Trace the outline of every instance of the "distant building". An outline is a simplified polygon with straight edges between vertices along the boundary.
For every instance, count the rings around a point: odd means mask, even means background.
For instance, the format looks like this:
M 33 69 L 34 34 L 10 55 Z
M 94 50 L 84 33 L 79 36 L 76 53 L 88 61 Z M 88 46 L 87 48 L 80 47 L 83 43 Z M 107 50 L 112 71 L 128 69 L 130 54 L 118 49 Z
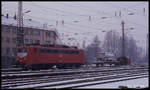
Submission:
M 1 56 L 2 68 L 8 67 L 14 64 L 15 64 L 16 60 L 17 50 L 17 42 L 16 44 L 17 40 L 17 23 L 16 18 L 14 18 L 2 15 L 1 18 L 2 16 L 1 33 Z M 41 44 L 56 44 L 57 35 L 56 34 L 55 29 L 48 30 L 47 28 L 43 27 L 42 26 L 40 23 L 34 21 L 30 19 L 28 20 L 24 20 L 24 44 L 40 43 Z M 40 26 L 41 25 L 41 28 Z

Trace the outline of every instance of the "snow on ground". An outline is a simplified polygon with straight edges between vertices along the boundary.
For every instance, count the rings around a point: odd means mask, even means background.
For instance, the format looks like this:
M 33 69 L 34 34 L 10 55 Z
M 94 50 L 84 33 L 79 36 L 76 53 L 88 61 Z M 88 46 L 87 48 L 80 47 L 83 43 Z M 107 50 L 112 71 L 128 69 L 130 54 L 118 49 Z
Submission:
M 84 89 L 93 88 L 97 89 L 100 88 L 118 88 L 118 86 L 127 86 L 131 88 L 135 88 L 139 86 L 140 87 L 142 88 L 149 87 L 149 82 L 148 77 L 144 78 L 141 78 L 132 80 L 122 81 L 110 83 L 95 85 L 88 86 L 82 87 L 77 88 L 79 89 L 86 88 Z
M 13 87 L 18 89 L 21 88 L 31 88 L 43 86 L 50 85 L 60 84 L 63 83 L 76 81 L 83 80 L 92 79 L 101 78 L 103 77 L 92 77 L 94 78 L 90 78 L 76 79 L 68 80 L 55 82 L 41 83 L 43 84 L 39 83 L 41 84 L 28 85 L 21 86 Z M 112 76 L 121 75 L 125 75 L 123 74 L 117 74 L 113 75 L 103 76 L 104 77 Z

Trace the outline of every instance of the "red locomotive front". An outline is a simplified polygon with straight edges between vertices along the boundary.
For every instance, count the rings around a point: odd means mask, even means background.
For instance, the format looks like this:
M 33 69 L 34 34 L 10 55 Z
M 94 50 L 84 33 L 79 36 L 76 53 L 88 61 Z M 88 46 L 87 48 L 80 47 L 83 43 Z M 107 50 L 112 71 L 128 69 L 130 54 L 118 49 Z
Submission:
M 27 49 L 24 47 L 20 47 L 19 49 L 18 47 L 17 56 L 17 63 L 22 66 L 24 64 L 25 64 L 27 56 Z

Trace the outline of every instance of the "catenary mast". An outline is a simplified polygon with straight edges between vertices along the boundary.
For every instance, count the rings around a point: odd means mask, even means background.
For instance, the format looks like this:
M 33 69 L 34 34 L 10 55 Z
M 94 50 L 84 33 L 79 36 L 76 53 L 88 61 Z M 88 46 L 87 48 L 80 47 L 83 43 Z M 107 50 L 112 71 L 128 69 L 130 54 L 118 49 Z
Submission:
M 23 23 L 23 14 L 22 9 L 23 11 L 22 7 L 23 9 L 22 5 L 22 1 L 19 1 L 18 4 L 18 11 L 17 24 L 17 46 L 22 46 L 24 43 L 24 36 Z

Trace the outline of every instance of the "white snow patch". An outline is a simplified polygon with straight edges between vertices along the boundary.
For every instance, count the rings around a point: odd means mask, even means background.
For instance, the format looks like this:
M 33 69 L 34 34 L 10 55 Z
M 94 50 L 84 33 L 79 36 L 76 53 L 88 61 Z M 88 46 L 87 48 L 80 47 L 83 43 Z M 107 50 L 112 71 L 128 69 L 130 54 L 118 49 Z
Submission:
M 87 86 L 77 88 L 80 89 L 85 88 L 83 89 L 94 88 L 92 89 L 96 88 L 94 89 L 103 88 L 118 88 L 120 86 L 126 86 L 130 88 L 134 88 L 138 87 L 143 88 L 149 87 L 149 83 L 148 85 L 149 81 L 147 76 L 146 78 L 141 78 L 132 80 L 122 81 L 110 83 L 102 84 Z

